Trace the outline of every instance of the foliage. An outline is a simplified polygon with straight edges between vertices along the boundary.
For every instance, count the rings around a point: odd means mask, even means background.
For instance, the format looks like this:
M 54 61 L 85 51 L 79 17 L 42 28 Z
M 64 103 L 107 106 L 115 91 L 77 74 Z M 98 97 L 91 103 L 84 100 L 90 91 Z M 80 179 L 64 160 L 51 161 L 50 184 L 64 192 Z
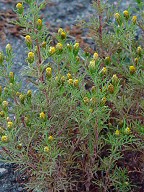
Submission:
M 57 44 L 53 46 L 53 39 L 48 38 L 49 32 L 40 16 L 40 10 L 47 4 L 33 0 L 24 0 L 23 2 L 16 5 L 16 10 L 19 20 L 14 22 L 23 28 L 28 53 L 26 59 L 27 65 L 21 76 L 27 76 L 29 84 L 33 84 L 33 89 L 22 90 L 22 85 L 17 76 L 12 70 L 13 60 L 14 55 L 10 43 L 6 47 L 6 51 L 0 53 L 0 76 L 2 84 L 0 88 L 0 128 L 2 152 L 3 161 L 17 164 L 21 174 L 27 175 L 29 179 L 25 185 L 27 190 L 44 191 L 119 191 L 130 191 L 132 186 L 128 173 L 127 167 L 118 165 L 120 161 L 123 162 L 126 151 L 135 150 L 142 155 L 144 126 L 143 117 L 144 106 L 143 99 L 144 94 L 143 89 L 144 81 L 143 64 L 144 54 L 143 43 L 136 39 L 136 32 L 140 26 L 143 34 L 143 27 L 141 21 L 137 20 L 138 15 L 132 15 L 133 10 L 126 10 L 122 13 L 112 9 L 108 4 L 103 4 L 100 0 L 93 3 L 97 13 L 86 26 L 90 29 L 90 33 L 96 44 L 98 49 L 92 54 L 82 51 L 78 42 L 72 43 L 67 41 L 68 32 L 61 28 L 55 36 Z M 143 3 L 138 1 L 139 15 L 142 17 L 141 10 Z

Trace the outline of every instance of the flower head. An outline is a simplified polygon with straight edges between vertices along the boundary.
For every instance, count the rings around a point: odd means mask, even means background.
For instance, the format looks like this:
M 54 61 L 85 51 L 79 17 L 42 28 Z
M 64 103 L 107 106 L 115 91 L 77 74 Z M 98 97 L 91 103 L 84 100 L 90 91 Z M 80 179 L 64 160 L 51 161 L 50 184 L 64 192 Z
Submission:
M 79 84 L 79 80 L 77 79 L 75 79 L 74 82 L 73 82 L 75 87 L 78 87 Z
M 33 63 L 34 61 L 34 53 L 33 52 L 29 52 L 28 54 L 28 58 L 27 58 L 29 63 Z
M 132 19 L 133 24 L 136 24 L 137 20 L 137 16 L 133 16 Z
M 6 52 L 9 56 L 10 55 L 12 51 L 12 47 L 11 44 L 7 44 L 6 47 Z
M 43 112 L 41 112 L 39 116 L 40 116 L 41 119 L 45 120 L 46 118 L 46 114 Z
M 73 79 L 69 79 L 68 82 L 70 85 L 73 85 Z
M 131 132 L 131 130 L 128 126 L 124 131 L 125 134 L 130 134 Z
M 38 19 L 36 23 L 37 25 L 37 29 L 40 30 L 42 29 L 42 20 L 40 19 Z
M 115 73 L 112 77 L 112 83 L 114 84 L 118 83 L 119 79 Z
M 106 57 L 105 58 L 105 64 L 110 64 L 111 60 L 112 59 L 108 56 Z
M 1 137 L 1 141 L 5 143 L 8 142 L 8 136 L 4 135 Z
M 45 48 L 46 48 L 47 42 L 45 41 L 42 42 L 42 47 Z
M 126 19 L 129 19 L 129 14 L 128 10 L 126 10 L 122 12 L 124 13 L 123 14 Z
M 52 68 L 51 67 L 47 67 L 46 70 L 46 75 L 49 79 L 52 75 Z
M 136 70 L 135 66 L 129 66 L 129 68 L 130 74 L 134 74 L 136 71 Z
M 108 90 L 111 94 L 114 93 L 114 87 L 111 83 L 108 87 Z
M 141 56 L 142 50 L 142 49 L 139 45 L 139 48 L 138 46 L 136 51 L 139 56 Z
M 72 76 L 69 72 L 67 75 L 68 79 L 72 79 Z
M 23 6 L 23 4 L 21 3 L 17 3 L 16 7 L 19 14 L 22 14 L 24 9 Z
M 48 138 L 49 141 L 53 141 L 54 139 L 54 138 L 51 134 Z
M 89 70 L 92 72 L 94 72 L 96 68 L 95 60 L 94 60 L 90 61 L 90 62 L 88 66 Z
M 47 152 L 45 153 L 49 152 L 50 148 L 47 146 L 44 147 L 44 152 Z
M 8 102 L 7 101 L 3 101 L 2 104 L 3 107 L 6 108 L 8 107 Z
M 79 49 L 79 43 L 78 42 L 74 44 L 74 49 Z
M 30 97 L 32 96 L 32 90 L 28 90 L 27 92 L 27 96 Z
M 88 97 L 84 97 L 83 100 L 84 103 L 87 104 L 89 103 L 89 98 Z
M 51 46 L 49 50 L 50 55 L 51 54 L 54 54 L 56 51 L 55 47 L 53 47 Z
M 96 51 L 93 55 L 93 59 L 96 60 L 97 60 L 99 56 L 97 52 Z
M 60 51 L 63 49 L 63 45 L 61 43 L 57 43 L 56 45 L 56 49 Z
M 120 131 L 118 129 L 115 131 L 115 135 L 118 136 L 120 135 Z
M 10 120 L 7 124 L 8 129 L 11 129 L 13 126 L 13 122 L 11 121 Z
M 107 68 L 105 67 L 103 67 L 101 71 L 102 74 L 105 75 L 107 74 Z

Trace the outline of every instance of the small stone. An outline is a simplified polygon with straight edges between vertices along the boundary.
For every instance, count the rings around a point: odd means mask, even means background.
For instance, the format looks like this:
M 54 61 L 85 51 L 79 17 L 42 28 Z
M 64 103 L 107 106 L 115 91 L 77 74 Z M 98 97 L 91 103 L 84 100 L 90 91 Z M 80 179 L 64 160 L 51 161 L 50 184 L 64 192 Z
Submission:
M 23 188 L 22 187 L 18 187 L 18 192 L 24 191 L 23 190 Z
M 4 168 L 0 168 L 0 177 L 1 177 L 8 173 L 8 170 Z

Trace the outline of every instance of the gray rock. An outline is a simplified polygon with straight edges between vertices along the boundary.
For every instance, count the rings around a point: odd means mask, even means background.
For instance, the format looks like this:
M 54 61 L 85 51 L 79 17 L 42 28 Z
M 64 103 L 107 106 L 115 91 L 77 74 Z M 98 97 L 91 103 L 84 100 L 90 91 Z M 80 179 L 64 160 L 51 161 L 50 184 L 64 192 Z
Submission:
M 0 168 L 0 177 L 1 177 L 7 174 L 8 172 L 8 170 L 4 168 Z

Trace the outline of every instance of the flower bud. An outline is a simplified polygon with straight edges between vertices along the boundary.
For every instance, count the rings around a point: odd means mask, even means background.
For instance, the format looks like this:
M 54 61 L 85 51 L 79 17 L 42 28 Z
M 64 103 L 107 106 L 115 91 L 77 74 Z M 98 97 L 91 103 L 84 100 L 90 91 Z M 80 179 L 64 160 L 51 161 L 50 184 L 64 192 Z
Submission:
M 7 124 L 7 128 L 10 129 L 13 127 L 13 122 L 11 121 L 10 120 Z
M 4 117 L 5 115 L 4 111 L 0 111 L 0 117 Z
M 38 31 L 39 30 L 43 29 L 42 28 L 42 20 L 40 19 L 38 19 L 36 23 Z
M 133 16 L 132 19 L 133 24 L 136 24 L 137 20 L 137 16 Z
M 16 146 L 18 150 L 21 150 L 23 146 L 22 147 L 22 143 L 20 143 Z
M 55 47 L 50 47 L 49 52 L 51 55 L 55 53 L 56 51 Z
M 136 51 L 139 56 L 141 56 L 142 50 L 142 49 L 139 45 L 139 48 L 138 46 Z
M 79 81 L 80 80 L 76 79 L 74 81 L 74 86 L 77 87 L 78 87 L 79 83 Z
M 26 35 L 25 40 L 26 44 L 30 49 L 32 46 L 32 40 L 30 36 L 31 35 Z
M 112 77 L 112 82 L 113 84 L 117 84 L 119 80 L 119 79 L 115 73 Z
M 7 55 L 11 55 L 12 51 L 12 47 L 11 44 L 7 44 L 6 47 L 6 51 Z
M 84 97 L 83 100 L 84 103 L 87 104 L 89 103 L 89 98 L 88 97 Z
M 66 37 L 66 32 L 62 31 L 64 32 L 61 32 L 60 37 L 61 35 L 61 39 L 65 39 Z
M 136 71 L 136 70 L 135 66 L 129 66 L 129 68 L 130 74 L 134 74 Z
M 21 3 L 17 3 L 16 7 L 19 14 L 22 14 L 24 10 L 23 4 Z
M 43 112 L 41 112 L 39 116 L 40 116 L 41 119 L 45 120 L 46 118 L 46 114 Z
M 72 79 L 72 76 L 69 72 L 67 75 L 68 79 Z
M 46 70 L 46 74 L 47 78 L 50 78 L 52 75 L 52 68 L 51 67 L 47 67 Z
M 96 61 L 97 61 L 99 56 L 97 52 L 96 51 L 93 55 L 93 59 Z
M 88 66 L 88 67 L 90 71 L 91 72 L 95 72 L 96 67 L 95 62 L 95 60 L 92 60 L 92 62 L 91 60 Z
M 7 101 L 3 101 L 2 104 L 2 105 L 5 110 L 8 106 L 8 102 Z
M 111 94 L 114 93 L 114 87 L 111 83 L 108 87 L 108 90 Z
M 140 59 L 136 58 L 135 57 L 134 62 L 136 65 L 138 64 L 138 60 Z
M 47 42 L 45 41 L 43 42 L 42 43 L 42 47 L 45 48 L 46 48 Z
M 69 79 L 68 82 L 70 85 L 73 85 L 73 79 Z
M 50 151 L 48 150 L 50 150 L 48 146 L 45 146 L 44 148 L 44 152 L 46 152 L 46 153 Z
M 21 103 L 24 104 L 25 96 L 22 94 L 20 94 L 19 97 Z
M 33 52 L 29 52 L 28 54 L 28 58 L 27 59 L 29 63 L 33 63 L 34 61 L 34 53 Z
M 123 14 L 127 21 L 129 18 L 129 13 L 126 9 L 124 12 L 123 10 Z
M 62 51 L 63 49 L 63 45 L 61 43 L 57 43 L 56 45 L 56 49 L 59 51 Z
M 49 141 L 53 141 L 54 139 L 54 137 L 50 135 L 48 138 Z
M 130 134 L 131 132 L 131 130 L 128 126 L 124 131 L 125 134 Z
M 30 97 L 32 96 L 32 91 L 30 90 L 27 91 L 27 96 Z
M 119 25 L 120 25 L 122 21 L 121 18 L 120 14 L 119 13 L 115 13 L 114 18 L 115 16 L 115 19 Z
M 120 135 L 120 131 L 118 129 L 115 131 L 115 135 L 118 136 Z
M 0 65 L 3 64 L 4 58 L 3 52 L 0 52 Z
M 11 83 L 15 82 L 14 81 L 14 72 L 10 72 L 9 75 L 10 84 Z
M 103 67 L 100 73 L 104 75 L 108 74 L 107 73 L 107 68 L 105 67 Z
M 4 135 L 1 137 L 1 141 L 4 143 L 7 143 L 8 141 L 8 136 Z
M 74 47 L 73 51 L 74 55 L 77 55 L 79 51 L 79 43 L 75 43 L 73 47 Z
M 106 97 L 103 97 L 101 100 L 101 104 L 104 105 L 105 105 L 106 101 L 107 101 Z
M 62 83 L 66 82 L 65 81 L 65 76 L 62 76 L 60 80 L 61 80 Z
M 61 35 L 61 34 L 64 30 L 61 28 L 58 29 L 58 34 Z
M 109 56 L 104 58 L 106 59 L 104 60 L 106 65 L 110 64 L 111 60 L 111 58 Z

